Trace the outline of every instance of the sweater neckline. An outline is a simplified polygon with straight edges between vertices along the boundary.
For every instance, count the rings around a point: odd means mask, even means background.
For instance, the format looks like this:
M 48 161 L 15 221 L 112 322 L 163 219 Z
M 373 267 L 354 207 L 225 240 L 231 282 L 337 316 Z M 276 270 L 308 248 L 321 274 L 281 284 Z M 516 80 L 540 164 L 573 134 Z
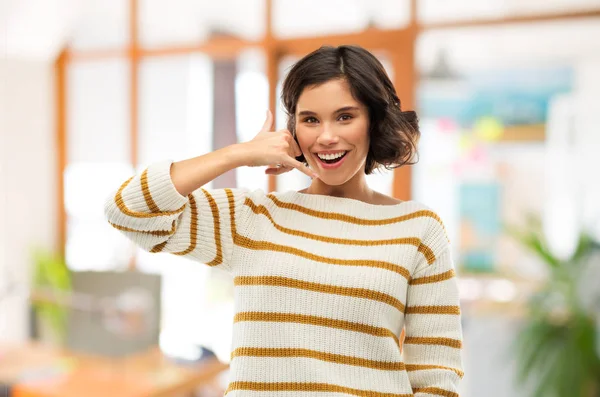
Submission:
M 286 201 L 308 204 L 309 203 L 317 207 L 346 208 L 350 208 L 358 210 L 369 210 L 392 211 L 409 206 L 415 203 L 413 200 L 409 200 L 394 204 L 374 204 L 350 198 L 317 194 L 304 193 L 292 190 L 277 194 Z

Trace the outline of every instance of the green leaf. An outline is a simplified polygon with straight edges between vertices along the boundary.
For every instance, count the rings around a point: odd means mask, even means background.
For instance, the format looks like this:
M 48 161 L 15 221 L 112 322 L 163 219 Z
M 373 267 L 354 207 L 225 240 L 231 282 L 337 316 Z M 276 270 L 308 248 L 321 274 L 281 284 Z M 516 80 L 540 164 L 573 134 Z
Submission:
M 587 255 L 593 247 L 593 241 L 590 235 L 584 232 L 580 234 L 578 241 L 577 246 L 573 255 L 570 261 L 577 262 Z
M 576 316 L 563 325 L 557 325 L 541 320 L 534 320 L 526 324 L 519 332 L 515 343 L 517 362 L 517 379 L 520 384 L 534 383 L 533 393 L 534 397 L 588 397 L 585 393 L 591 385 L 600 384 L 599 359 L 595 353 L 595 323 L 587 316 Z
M 539 217 L 528 215 L 525 228 L 506 226 L 505 230 L 525 248 L 543 260 L 550 271 L 547 282 L 527 301 L 529 313 L 521 330 L 519 331 L 513 347 L 517 361 L 517 382 L 533 386 L 532 395 L 536 397 L 600 397 L 590 395 L 591 390 L 600 393 L 600 358 L 597 354 L 598 348 L 596 321 L 580 307 L 581 303 L 577 297 L 577 276 L 584 258 L 595 250 L 600 250 L 600 246 L 589 234 L 581 233 L 574 254 L 567 260 L 559 260 L 548 250 L 543 235 Z M 567 318 L 558 321 L 553 313 L 558 309 L 565 311 Z
M 71 274 L 63 258 L 58 255 L 42 249 L 33 249 L 32 256 L 34 262 L 33 283 L 32 287 L 35 289 L 42 289 L 59 292 L 67 292 L 71 290 Z M 54 335 L 61 343 L 66 336 L 68 314 L 68 309 L 55 303 L 45 302 L 37 302 L 33 305 L 41 321 L 45 321 L 50 327 Z
M 529 229 L 523 229 L 513 225 L 504 225 L 504 229 L 506 233 L 520 243 L 520 244 L 531 252 L 535 254 L 552 267 L 560 267 L 561 261 L 553 255 L 546 247 L 545 241 L 542 236 L 541 228 L 539 226 L 535 226 Z M 530 225 L 532 223 L 537 225 L 537 222 L 533 221 L 529 221 Z

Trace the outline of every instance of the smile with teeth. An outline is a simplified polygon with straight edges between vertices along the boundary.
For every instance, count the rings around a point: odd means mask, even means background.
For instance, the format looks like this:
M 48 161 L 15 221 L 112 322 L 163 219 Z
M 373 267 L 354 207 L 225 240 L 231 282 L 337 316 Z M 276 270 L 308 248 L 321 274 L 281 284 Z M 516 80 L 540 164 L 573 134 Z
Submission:
M 348 151 L 339 151 L 341 152 L 333 153 L 329 153 L 325 154 L 321 153 L 317 153 L 317 155 L 323 162 L 331 164 L 331 163 L 335 163 L 345 156 L 347 152 Z

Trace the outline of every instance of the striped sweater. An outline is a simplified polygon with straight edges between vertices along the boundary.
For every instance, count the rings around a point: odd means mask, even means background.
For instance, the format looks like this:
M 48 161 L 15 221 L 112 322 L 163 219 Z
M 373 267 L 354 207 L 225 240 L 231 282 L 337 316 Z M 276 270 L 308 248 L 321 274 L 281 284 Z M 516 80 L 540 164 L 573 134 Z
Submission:
M 106 202 L 105 212 L 109 222 L 145 250 L 185 256 L 231 273 L 234 278 L 235 311 L 230 369 L 230 382 L 226 393 L 231 397 L 252 396 L 364 396 L 387 397 L 414 396 L 458 396 L 458 384 L 463 375 L 461 360 L 462 336 L 458 293 L 449 244 L 441 219 L 431 210 L 414 200 L 383 207 L 351 199 L 294 192 L 267 194 L 260 190 L 224 189 L 199 189 L 185 198 L 177 192 L 170 178 L 171 160 L 149 165 L 146 170 L 126 181 Z M 405 340 L 400 340 L 404 328 Z

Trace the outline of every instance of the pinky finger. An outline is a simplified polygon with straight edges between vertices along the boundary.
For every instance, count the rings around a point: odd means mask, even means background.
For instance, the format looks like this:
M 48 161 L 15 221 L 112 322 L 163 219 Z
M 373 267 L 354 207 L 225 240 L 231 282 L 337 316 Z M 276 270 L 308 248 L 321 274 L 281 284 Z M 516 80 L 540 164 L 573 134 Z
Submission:
M 319 178 L 319 175 L 317 174 L 313 171 L 307 165 L 296 160 L 295 159 L 291 159 L 289 166 L 291 166 L 297 169 L 311 178 Z
M 268 167 L 270 168 L 265 169 L 265 174 L 272 175 L 278 175 L 282 174 L 291 170 L 291 168 L 287 167 L 276 167 L 278 168 L 272 167 Z

